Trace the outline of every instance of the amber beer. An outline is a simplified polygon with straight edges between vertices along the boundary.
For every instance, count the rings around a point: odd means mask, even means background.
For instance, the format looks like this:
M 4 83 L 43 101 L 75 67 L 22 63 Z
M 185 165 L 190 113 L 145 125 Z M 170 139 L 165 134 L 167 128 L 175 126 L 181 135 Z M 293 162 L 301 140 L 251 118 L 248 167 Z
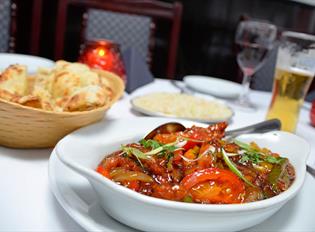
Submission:
M 291 68 L 287 70 L 276 68 L 274 79 L 273 94 L 270 106 L 267 115 L 267 119 L 277 118 L 281 120 L 282 125 L 281 129 L 286 131 L 293 132 L 295 131 L 299 115 L 300 108 L 304 101 L 304 98 L 308 90 L 313 78 L 313 73 L 303 70 Z

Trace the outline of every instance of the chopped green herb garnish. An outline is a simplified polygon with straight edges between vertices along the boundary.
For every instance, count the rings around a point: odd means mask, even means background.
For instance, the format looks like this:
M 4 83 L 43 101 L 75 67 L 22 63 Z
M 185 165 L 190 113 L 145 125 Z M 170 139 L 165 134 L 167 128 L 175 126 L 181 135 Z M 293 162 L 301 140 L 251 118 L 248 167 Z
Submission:
M 266 156 L 264 160 L 267 162 L 274 164 L 279 164 L 281 163 L 283 159 L 286 159 L 281 157 Z
M 257 163 L 264 161 L 261 159 L 261 155 L 257 153 L 251 152 L 247 152 L 241 156 L 243 157 L 238 161 L 241 163 L 245 163 L 249 161 L 250 161 L 255 164 L 259 164 Z
M 257 164 L 264 161 L 274 164 L 279 164 L 284 158 L 267 155 L 257 150 L 248 144 L 236 140 L 233 142 L 239 146 L 239 147 L 245 151 L 245 153 L 244 153 L 239 161 L 241 163 L 245 163 L 249 161 L 250 161 L 254 164 Z
M 247 155 L 243 155 L 241 159 L 240 158 L 239 162 L 245 164 L 243 163 L 248 163 L 246 162 L 250 161 L 250 159 Z
M 161 146 L 162 145 L 158 142 L 154 140 L 148 139 L 150 140 L 141 139 L 143 140 L 141 140 L 138 142 L 146 148 L 150 148 L 155 149 Z

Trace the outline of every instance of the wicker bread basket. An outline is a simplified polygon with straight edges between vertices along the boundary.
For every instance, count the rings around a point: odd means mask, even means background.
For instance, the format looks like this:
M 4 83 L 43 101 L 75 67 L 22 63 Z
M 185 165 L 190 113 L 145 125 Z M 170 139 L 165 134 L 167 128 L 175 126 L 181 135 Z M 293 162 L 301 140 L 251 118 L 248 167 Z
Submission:
M 100 120 L 104 117 L 105 112 L 121 97 L 124 91 L 124 82 L 114 74 L 109 72 L 98 70 L 93 70 L 97 72 L 103 77 L 108 79 L 115 95 L 110 103 L 102 107 L 90 111 L 74 112 L 54 112 L 33 108 L 10 102 L 0 99 L 0 145 L 15 148 L 43 148 L 52 147 L 63 137 L 74 130 Z

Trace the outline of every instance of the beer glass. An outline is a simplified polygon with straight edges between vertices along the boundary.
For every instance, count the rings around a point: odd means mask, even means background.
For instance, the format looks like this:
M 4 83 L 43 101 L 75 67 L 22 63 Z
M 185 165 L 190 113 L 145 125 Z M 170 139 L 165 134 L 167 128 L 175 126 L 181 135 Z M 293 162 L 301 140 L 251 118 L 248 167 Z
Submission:
M 274 78 L 272 98 L 267 115 L 267 119 L 277 118 L 281 120 L 283 130 L 291 132 L 295 132 L 299 116 L 300 108 L 304 101 L 305 96 L 309 88 L 315 73 L 315 36 L 301 33 L 287 31 L 282 34 L 281 42 L 278 51 L 276 67 Z

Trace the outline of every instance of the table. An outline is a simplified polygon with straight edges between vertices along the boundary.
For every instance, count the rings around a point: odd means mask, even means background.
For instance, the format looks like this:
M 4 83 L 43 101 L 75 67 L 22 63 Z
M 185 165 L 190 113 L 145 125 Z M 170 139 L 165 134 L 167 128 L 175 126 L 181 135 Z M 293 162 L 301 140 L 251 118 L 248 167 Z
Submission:
M 48 159 L 53 149 L 44 149 L 30 150 L 5 148 L 0 146 L 0 181 L 1 185 L 0 198 L 0 231 L 84 231 L 75 221 L 74 222 L 61 207 L 50 190 L 48 179 Z M 155 81 L 138 89 L 131 94 L 125 94 L 122 99 L 111 108 L 107 113 L 106 117 L 110 119 L 137 117 L 141 114 L 131 111 L 130 99 L 136 96 L 156 91 L 162 91 L 179 92 L 168 80 L 155 79 Z M 244 112 L 236 109 L 234 118 L 229 127 L 233 128 L 246 125 L 264 120 L 266 111 L 272 94 L 266 92 L 252 91 L 251 98 L 258 104 L 259 108 L 257 112 Z M 305 138 L 311 145 L 312 149 L 308 163 L 315 166 L 315 128 L 310 126 L 309 111 L 302 109 L 298 127 L 297 134 Z

